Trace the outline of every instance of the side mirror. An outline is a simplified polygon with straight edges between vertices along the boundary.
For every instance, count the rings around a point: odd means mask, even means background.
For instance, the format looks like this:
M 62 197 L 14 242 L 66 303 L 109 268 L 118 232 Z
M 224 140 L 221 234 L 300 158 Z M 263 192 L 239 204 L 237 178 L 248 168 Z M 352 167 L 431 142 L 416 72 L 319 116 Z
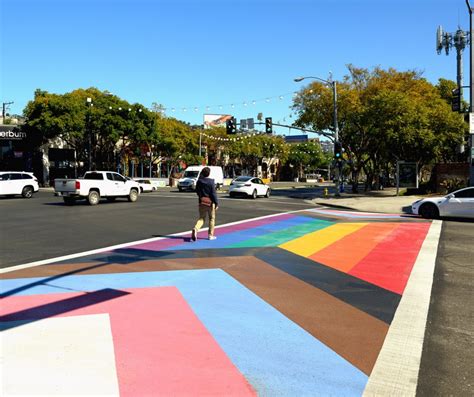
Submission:
M 446 196 L 448 197 L 447 198 L 448 200 L 454 198 L 455 197 L 454 194 L 450 194 Z

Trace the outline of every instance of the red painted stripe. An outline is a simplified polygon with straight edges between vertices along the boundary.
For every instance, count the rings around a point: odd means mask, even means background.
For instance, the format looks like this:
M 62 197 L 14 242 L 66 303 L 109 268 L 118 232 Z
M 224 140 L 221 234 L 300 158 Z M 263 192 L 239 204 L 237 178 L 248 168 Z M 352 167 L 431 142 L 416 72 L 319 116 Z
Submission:
M 109 313 L 111 321 L 119 386 L 121 396 L 136 396 L 155 395 L 170 396 L 199 395 L 254 396 L 255 392 L 243 376 L 230 360 L 191 309 L 176 287 L 161 287 L 124 290 L 131 293 L 115 299 L 68 311 L 67 306 L 59 317 L 103 313 Z M 2 314 L 17 313 L 24 310 L 58 302 L 77 297 L 83 294 L 50 294 L 41 295 L 10 297 L 2 301 Z M 48 310 L 39 310 L 40 318 L 48 317 Z M 24 316 L 24 320 L 31 317 L 31 313 Z
M 422 244 L 430 227 L 430 223 L 405 223 L 400 225 L 394 230 L 365 257 L 353 268 L 349 272 L 349 274 L 396 293 L 402 294 L 404 290 L 412 269 L 417 257 Z

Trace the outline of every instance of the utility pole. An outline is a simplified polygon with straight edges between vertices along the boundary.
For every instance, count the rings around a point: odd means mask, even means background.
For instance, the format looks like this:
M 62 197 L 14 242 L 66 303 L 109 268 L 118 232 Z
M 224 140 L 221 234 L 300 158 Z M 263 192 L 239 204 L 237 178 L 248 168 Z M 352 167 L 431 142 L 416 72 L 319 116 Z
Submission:
M 474 69 L 473 42 L 473 10 L 470 5 L 469 0 L 466 0 L 466 5 L 467 5 L 470 17 L 470 27 L 469 31 L 470 47 L 470 101 L 469 106 L 470 118 L 474 116 L 473 114 L 474 110 L 474 94 L 473 79 Z M 468 153 L 469 157 L 470 181 L 470 186 L 474 186 L 474 131 L 470 130 L 469 138 L 469 149 Z
M 452 109 L 461 113 L 466 110 L 462 110 L 463 86 L 463 66 L 462 57 L 464 48 L 468 45 L 470 46 L 470 82 L 469 86 L 470 94 L 469 106 L 468 110 L 469 114 L 470 126 L 468 158 L 469 176 L 469 184 L 474 187 L 474 129 L 470 129 L 472 124 L 471 120 L 474 116 L 474 98 L 473 75 L 474 62 L 473 61 L 473 15 L 469 0 L 465 0 L 470 16 L 470 28 L 469 32 L 463 31 L 459 26 L 457 31 L 453 35 L 452 33 L 444 32 L 441 26 L 438 27 L 436 41 L 436 48 L 439 55 L 444 48 L 447 56 L 451 47 L 455 47 L 457 52 L 457 94 L 453 90 L 453 98 Z M 455 95 L 457 95 L 457 104 L 454 101 Z
M 14 103 L 13 101 L 11 102 L 3 102 L 2 112 L 3 122 L 4 124 L 5 120 L 4 122 L 6 115 L 6 110 L 8 109 L 9 105 Z

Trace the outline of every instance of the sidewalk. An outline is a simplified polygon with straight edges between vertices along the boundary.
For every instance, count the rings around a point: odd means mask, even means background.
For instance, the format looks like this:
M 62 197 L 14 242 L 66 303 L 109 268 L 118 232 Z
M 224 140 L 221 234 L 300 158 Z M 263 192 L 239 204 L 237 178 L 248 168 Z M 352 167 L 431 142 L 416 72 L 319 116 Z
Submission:
M 316 204 L 336 207 L 361 211 L 387 213 L 411 213 L 411 203 L 423 197 L 419 196 L 396 196 L 396 188 L 388 188 L 387 190 L 363 192 L 357 194 L 347 193 L 342 193 L 340 198 L 332 196 L 328 199 L 322 198 L 317 198 L 311 201 Z

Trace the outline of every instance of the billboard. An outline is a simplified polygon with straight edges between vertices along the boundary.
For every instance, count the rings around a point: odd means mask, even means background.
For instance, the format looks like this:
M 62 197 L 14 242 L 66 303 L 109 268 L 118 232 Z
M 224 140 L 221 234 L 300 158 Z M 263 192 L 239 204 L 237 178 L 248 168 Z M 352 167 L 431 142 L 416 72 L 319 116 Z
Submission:
M 214 127 L 225 127 L 226 125 L 226 121 L 232 118 L 232 115 L 212 114 L 204 114 L 204 129 L 208 129 Z

